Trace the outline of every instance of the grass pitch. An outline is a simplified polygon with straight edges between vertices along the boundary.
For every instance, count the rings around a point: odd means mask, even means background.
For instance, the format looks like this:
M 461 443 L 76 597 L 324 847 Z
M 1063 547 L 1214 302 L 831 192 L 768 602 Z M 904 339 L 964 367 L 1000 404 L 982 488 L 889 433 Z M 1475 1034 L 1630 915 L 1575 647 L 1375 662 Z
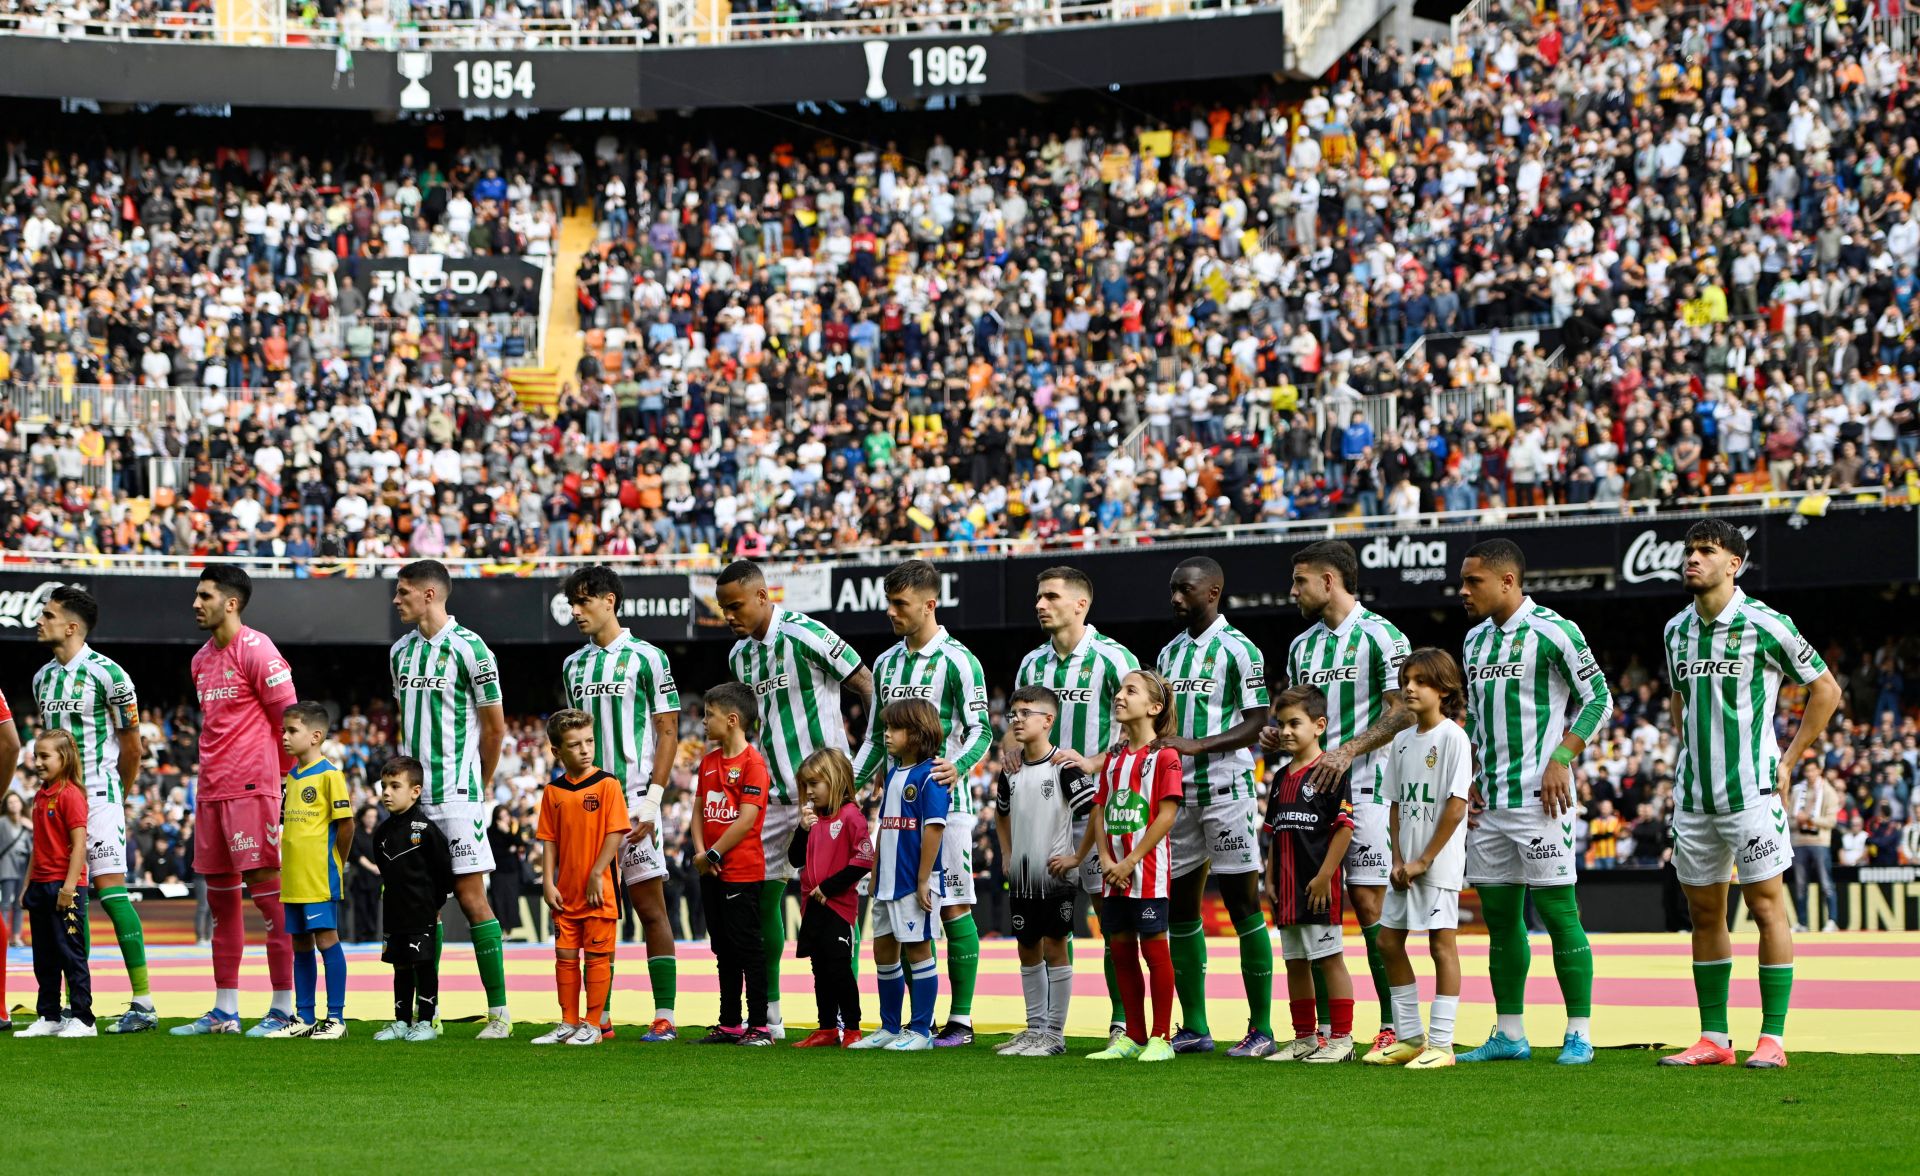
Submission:
M 1920 1057 L 1800 1053 L 1785 1072 L 1660 1070 L 1647 1050 L 1603 1050 L 1589 1068 L 1558 1068 L 1545 1048 L 1532 1060 L 1417 1074 L 1358 1066 L 1309 1067 L 1196 1056 L 1157 1066 L 1083 1060 L 1101 1042 L 1075 1039 L 1066 1058 L 998 1059 L 987 1034 L 972 1048 L 908 1055 L 649 1044 L 625 1036 L 592 1049 L 528 1046 L 539 1026 L 520 1024 L 515 1042 L 474 1042 L 475 1024 L 451 1024 L 437 1043 L 373 1043 L 374 1022 L 353 1022 L 351 1038 L 333 1043 L 144 1035 L 83 1041 L 0 1040 L 0 1089 L 9 1093 L 0 1170 L 19 1173 L 116 1170 L 224 1173 L 415 1170 L 457 1175 L 524 1165 L 535 1171 L 628 1172 L 661 1166 L 710 1172 L 851 1172 L 925 1165 L 934 1171 L 1041 1172 L 1178 1169 L 1189 1175 L 1270 1170 L 1353 1171 L 1358 1165 L 1483 1172 L 1728 1170 L 1746 1162 L 1769 1171 L 1898 1171 L 1914 1162 L 1898 1123 L 1906 1093 L 1920 1087 Z

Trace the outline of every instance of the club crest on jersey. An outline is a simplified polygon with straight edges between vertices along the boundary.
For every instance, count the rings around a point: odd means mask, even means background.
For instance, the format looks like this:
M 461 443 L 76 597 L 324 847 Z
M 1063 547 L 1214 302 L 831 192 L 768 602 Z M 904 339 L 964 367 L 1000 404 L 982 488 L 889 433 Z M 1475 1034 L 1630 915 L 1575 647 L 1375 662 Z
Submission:
M 844 822 L 838 818 L 829 823 L 828 828 L 828 834 L 829 838 L 834 839 L 838 838 L 842 830 Z
M 1424 763 L 1430 769 L 1436 768 L 1437 763 L 1437 746 L 1430 745 Z
M 918 795 L 918 789 L 916 785 L 910 783 L 905 785 L 902 791 L 902 797 L 905 802 L 910 803 L 914 802 Z
M 315 802 L 317 798 L 317 789 L 310 784 L 302 789 L 300 796 L 303 803 L 311 804 Z
M 1311 801 L 1316 793 L 1315 786 L 1309 781 L 1301 783 L 1299 794 L 1299 798 L 1302 802 Z
M 598 796 L 590 795 L 582 799 L 582 806 L 585 811 L 590 812 L 596 812 L 600 806 L 600 801 Z

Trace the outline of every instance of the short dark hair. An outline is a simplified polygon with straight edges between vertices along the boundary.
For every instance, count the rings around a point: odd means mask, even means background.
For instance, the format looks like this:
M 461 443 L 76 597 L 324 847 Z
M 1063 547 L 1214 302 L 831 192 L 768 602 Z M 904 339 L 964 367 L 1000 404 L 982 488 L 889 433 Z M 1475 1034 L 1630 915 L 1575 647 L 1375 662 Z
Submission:
M 427 559 L 415 561 L 403 566 L 397 574 L 397 578 L 410 583 L 437 588 L 440 592 L 443 600 L 451 594 L 451 576 L 445 565 L 439 560 Z
M 883 581 L 883 591 L 889 596 L 898 591 L 905 589 L 938 594 L 941 583 L 939 573 L 932 563 L 924 560 L 914 559 L 901 563 L 887 573 Z
M 756 697 L 751 688 L 741 683 L 730 681 L 716 685 L 705 692 L 703 703 L 738 715 L 744 728 L 751 734 L 757 726 L 759 715 Z
M 1036 575 L 1036 584 L 1051 580 L 1058 580 L 1067 585 L 1077 589 L 1090 598 L 1094 592 L 1091 579 L 1086 573 L 1075 567 L 1060 565 L 1045 569 Z
M 573 730 L 593 726 L 592 716 L 581 710 L 570 708 L 565 708 L 551 713 L 546 723 L 546 731 L 549 744 L 555 748 L 559 747 L 565 734 Z
M 599 596 L 613 595 L 617 607 L 624 599 L 623 586 L 620 576 L 611 567 L 604 565 L 592 565 L 574 570 L 563 582 L 562 591 L 564 599 L 571 603 Z
M 290 704 L 282 714 L 286 717 L 291 717 L 308 730 L 329 731 L 331 727 L 331 717 L 324 704 L 313 700 L 301 700 Z
M 881 715 L 883 727 L 904 730 L 910 735 L 908 755 L 900 758 L 902 763 L 917 763 L 939 755 L 944 738 L 938 710 L 927 699 L 905 698 L 888 703 Z
M 1310 544 L 1295 553 L 1292 562 L 1295 567 L 1303 564 L 1327 568 L 1338 573 L 1346 590 L 1350 593 L 1356 592 L 1358 587 L 1359 563 L 1353 548 L 1347 542 L 1339 540 L 1321 540 Z
M 1035 683 L 1032 683 L 1018 687 L 1009 698 L 1009 706 L 1020 703 L 1037 703 L 1051 708 L 1056 715 L 1060 713 L 1061 705 L 1058 695 L 1051 688 Z
M 741 559 L 728 564 L 717 576 L 715 581 L 716 587 L 737 583 L 765 583 L 765 574 L 755 561 Z
M 424 787 L 424 767 L 417 758 L 406 755 L 396 755 L 385 761 L 381 768 L 380 774 L 382 779 L 392 775 L 418 787 Z
M 1204 556 L 1194 556 L 1186 559 L 1176 566 L 1176 570 L 1191 568 L 1198 571 L 1206 578 L 1224 580 L 1224 571 L 1220 564 L 1212 558 Z
M 1746 562 L 1749 549 L 1745 536 L 1732 524 L 1721 518 L 1708 518 L 1695 523 L 1686 532 L 1685 545 L 1689 550 L 1697 546 L 1712 545 Z
M 49 602 L 57 605 L 80 621 L 89 634 L 96 626 L 99 614 L 98 602 L 88 591 L 75 585 L 60 585 L 49 594 Z
M 1422 647 L 1412 651 L 1400 665 L 1400 679 L 1403 684 L 1415 676 L 1422 678 L 1441 694 L 1442 713 L 1458 722 L 1464 719 L 1465 712 L 1465 699 L 1463 675 L 1459 664 L 1451 652 L 1437 647 Z
M 1310 719 L 1323 720 L 1327 714 L 1327 699 L 1323 690 L 1314 685 L 1303 684 L 1289 687 L 1273 698 L 1271 709 L 1276 717 L 1282 710 L 1293 708 L 1301 709 Z
M 1518 544 L 1505 538 L 1495 538 L 1478 542 L 1466 552 L 1466 558 L 1473 558 L 1489 566 L 1512 569 L 1517 579 L 1524 579 L 1526 567 L 1524 554 Z
M 229 564 L 213 564 L 203 568 L 197 580 L 211 583 L 225 595 L 237 600 L 241 612 L 249 605 L 252 589 L 251 576 L 242 568 Z

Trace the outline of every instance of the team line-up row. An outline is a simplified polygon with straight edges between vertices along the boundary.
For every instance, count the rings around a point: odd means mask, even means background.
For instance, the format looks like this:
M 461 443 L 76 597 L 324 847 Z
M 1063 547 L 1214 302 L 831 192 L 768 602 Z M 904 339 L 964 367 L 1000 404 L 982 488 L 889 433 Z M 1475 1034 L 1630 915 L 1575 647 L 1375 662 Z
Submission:
M 1345 905 L 1362 928 L 1381 1022 L 1364 1062 L 1422 1069 L 1531 1056 L 1521 1014 L 1530 951 L 1521 914 L 1529 893 L 1548 930 L 1569 1022 L 1559 1062 L 1590 1061 L 1592 960 L 1574 896 L 1572 767 L 1611 712 L 1610 690 L 1578 626 L 1524 594 L 1524 552 L 1496 538 L 1465 555 L 1458 594 L 1472 626 L 1459 653 L 1420 648 L 1357 599 L 1359 563 L 1344 541 L 1313 543 L 1294 556 L 1290 590 L 1308 627 L 1288 647 L 1284 690 L 1270 697 L 1262 652 L 1221 614 L 1223 570 L 1206 556 L 1179 562 L 1168 585 L 1178 631 L 1150 668 L 1088 622 L 1094 586 L 1077 568 L 1049 568 L 1037 577 L 1035 613 L 1047 639 L 1020 663 L 993 800 L 1019 949 L 1028 1026 L 997 1051 L 1026 1057 L 1064 1054 L 1075 887 L 1099 897 L 1112 1028 L 1096 1059 L 1160 1061 L 1215 1048 L 1206 1010 L 1200 900 L 1211 874 L 1237 933 L 1249 1023 L 1228 1056 L 1332 1063 L 1353 1057 L 1353 986 L 1342 961 Z M 694 784 L 701 895 L 721 977 L 720 1021 L 700 1043 L 762 1045 L 785 1039 L 777 964 L 788 938 L 781 897 L 797 868 L 802 904 L 796 951 L 812 961 L 819 1027 L 797 1045 L 912 1051 L 970 1044 L 979 937 L 972 918 L 974 796 L 961 782 L 995 750 L 981 663 L 938 622 L 939 572 L 915 559 L 885 577 L 886 614 L 899 641 L 868 665 L 823 623 L 775 605 L 762 569 L 740 560 L 718 575 L 717 599 L 736 640 L 727 681 L 704 692 L 707 751 Z M 1701 1040 L 1662 1064 L 1730 1064 L 1726 903 L 1736 873 L 1760 933 L 1762 1032 L 1748 1067 L 1782 1067 L 1793 950 L 1782 878 L 1791 861 L 1783 801 L 1792 769 L 1838 705 L 1838 684 L 1790 619 L 1740 591 L 1746 541 L 1732 525 L 1705 519 L 1688 532 L 1682 584 L 1693 600 L 1665 625 L 1671 717 L 1681 741 L 1673 860 L 1690 905 Z M 214 921 L 215 1007 L 174 1034 L 237 1033 L 242 883 L 265 921 L 273 1002 L 249 1036 L 344 1037 L 345 960 L 335 929 L 351 815 L 344 777 L 321 753 L 329 712 L 299 695 L 272 641 L 242 622 L 253 584 L 237 567 L 204 571 L 193 608 L 209 639 L 192 660 L 203 725 L 196 811 Z M 585 643 L 561 669 L 570 706 L 547 720 L 559 772 L 543 789 L 537 826 L 555 932 L 560 1021 L 535 1044 L 594 1045 L 604 1039 L 615 932 L 614 866 L 644 927 L 655 1012 L 643 1041 L 675 1040 L 676 965 L 665 913 L 659 807 L 678 743 L 679 694 L 665 653 L 620 626 L 621 580 L 610 567 L 586 567 L 563 585 Z M 442 564 L 421 560 L 398 573 L 393 604 L 409 631 L 390 651 L 401 753 L 383 767 L 378 845 L 395 1008 L 378 1041 L 436 1036 L 440 908 L 450 893 L 467 916 L 489 1008 L 481 1039 L 511 1038 L 498 924 L 487 904 L 486 795 L 505 730 L 497 665 L 483 639 L 447 612 L 453 585 Z M 43 731 L 33 757 L 42 781 L 28 894 L 41 1006 L 24 1035 L 92 1036 L 84 928 L 87 879 L 114 924 L 135 997 L 108 1033 L 153 1028 L 139 922 L 126 895 L 121 790 L 139 758 L 136 693 L 122 669 L 86 644 L 98 605 L 71 586 L 51 595 L 38 622 L 53 657 L 33 680 Z M 1483 1046 L 1455 1056 L 1458 896 L 1474 885 L 1488 928 L 1497 1023 Z M 863 1036 L 853 964 L 861 894 L 869 897 L 881 1027 Z M 1424 1023 L 1405 942 L 1409 931 L 1428 932 L 1437 992 Z M 1279 932 L 1292 1032 L 1283 1042 L 1271 1024 L 1272 944 L 1263 897 Z M 1774 736 L 1776 696 L 1787 678 L 1809 688 L 1802 720 L 1783 754 Z M 841 689 L 860 697 L 870 726 L 856 753 L 842 718 Z M 1253 747 L 1285 757 L 1259 809 Z M 948 1017 L 934 1029 L 940 939 L 947 940 Z M 327 1013 L 316 1016 L 319 954 L 326 975 Z

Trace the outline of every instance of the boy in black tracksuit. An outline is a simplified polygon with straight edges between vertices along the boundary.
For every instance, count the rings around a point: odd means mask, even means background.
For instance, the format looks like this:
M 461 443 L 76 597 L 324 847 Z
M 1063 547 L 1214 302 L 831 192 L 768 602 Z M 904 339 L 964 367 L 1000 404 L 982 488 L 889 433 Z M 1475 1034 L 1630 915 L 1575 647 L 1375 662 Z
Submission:
M 436 1037 L 438 983 L 435 936 L 439 913 L 453 889 L 454 877 L 449 843 L 439 828 L 418 806 L 423 780 L 423 767 L 412 757 L 398 756 L 383 765 L 381 784 L 384 804 L 391 814 L 373 834 L 383 886 L 384 960 L 394 968 L 394 1021 L 375 1035 L 375 1040 L 429 1041 Z

